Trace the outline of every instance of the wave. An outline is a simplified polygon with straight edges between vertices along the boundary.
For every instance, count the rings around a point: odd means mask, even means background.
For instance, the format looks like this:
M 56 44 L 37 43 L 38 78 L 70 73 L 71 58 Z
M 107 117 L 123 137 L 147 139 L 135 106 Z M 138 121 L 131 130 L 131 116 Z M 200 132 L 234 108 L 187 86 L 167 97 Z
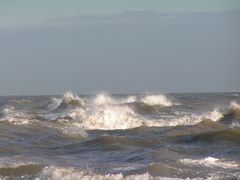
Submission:
M 96 106 L 114 105 L 121 105 L 137 102 L 137 97 L 135 96 L 129 96 L 125 98 L 121 98 L 119 99 L 111 97 L 109 94 L 105 93 L 101 93 L 97 95 L 93 98 L 92 103 L 90 103 L 91 105 Z
M 50 179 L 54 180 L 71 179 L 89 179 L 108 180 L 140 180 L 138 179 L 145 180 L 155 180 L 153 179 L 160 180 L 177 180 L 177 178 L 159 177 L 154 177 L 149 174 L 149 173 L 130 175 L 125 176 L 122 174 L 100 174 L 94 173 L 90 171 L 86 171 L 77 169 L 70 167 L 69 167 L 49 166 L 45 168 L 44 168 L 42 172 L 38 175 L 37 179 Z
M 35 116 L 30 114 L 24 113 L 25 112 L 14 110 L 16 109 L 12 106 L 11 106 L 4 108 L 2 112 L 2 114 L 0 120 L 1 121 L 6 121 L 11 123 L 15 125 L 23 125 L 31 123 L 35 121 L 36 121 Z
M 127 129 L 141 126 L 143 124 L 140 116 L 136 115 L 135 113 L 130 107 L 126 106 L 110 106 L 106 105 L 108 106 L 95 107 L 94 109 L 88 110 L 80 110 L 70 113 L 69 116 L 74 120 L 79 123 L 80 126 L 86 129 L 102 129 L 106 130 L 121 129 Z
M 129 146 L 134 147 L 132 146 L 139 147 L 148 147 L 151 145 L 158 143 L 152 139 L 152 140 L 144 138 L 133 138 L 117 136 L 109 136 L 105 135 L 105 136 L 98 137 L 92 140 L 91 140 L 84 142 L 84 145 L 91 147 L 97 148 L 102 147 L 104 148 L 104 150 L 120 149 L 127 148 L 127 146 Z
M 230 107 L 227 113 L 223 115 L 223 116 L 220 120 L 220 122 L 226 124 L 234 126 L 238 126 L 240 122 L 240 105 L 235 102 L 232 102 L 230 105 Z
M 19 156 L 15 156 L 12 158 L 1 158 L 0 161 L 0 176 L 20 176 L 29 175 L 33 175 L 41 171 L 44 167 L 44 165 L 37 162 L 29 161 L 25 160 L 23 157 Z
M 78 96 L 74 95 L 70 92 L 66 92 L 62 98 L 53 98 L 47 106 L 50 112 L 31 114 L 15 110 L 13 107 L 8 107 L 4 109 L 3 114 L 0 120 L 3 121 L 7 121 L 16 124 L 29 124 L 37 120 L 39 121 L 43 120 L 50 121 L 66 122 L 66 125 L 63 125 L 65 134 L 73 135 L 76 134 L 84 129 L 87 130 L 96 129 L 105 130 L 126 129 L 130 129 L 145 126 L 151 127 L 153 126 L 158 127 L 181 126 L 195 125 L 205 119 L 209 119 L 215 121 L 225 124 L 229 123 L 233 119 L 239 119 L 239 105 L 235 103 L 232 103 L 229 109 L 229 113 L 224 115 L 216 109 L 212 111 L 202 114 L 197 114 L 183 115 L 175 114 L 171 117 L 167 118 L 154 118 L 154 116 L 150 117 L 143 113 L 139 113 L 137 108 L 140 101 L 151 104 L 143 107 L 149 111 L 149 108 L 153 108 L 161 114 L 158 110 L 165 107 L 157 107 L 152 104 L 163 104 L 167 106 L 175 104 L 171 102 L 162 95 L 153 96 L 153 95 L 140 98 L 134 96 L 130 96 L 123 98 L 113 98 L 106 94 L 100 94 L 93 98 L 87 101 L 82 99 Z M 240 121 L 236 121 L 235 126 L 237 126 Z M 83 134 L 85 133 L 78 133 Z
M 240 175 L 239 173 L 231 173 L 231 175 L 224 173 L 226 172 L 217 171 L 216 173 L 208 174 L 204 174 L 204 177 L 196 177 L 196 173 L 194 177 L 194 178 L 183 176 L 186 178 L 178 178 L 180 174 L 177 175 L 173 177 L 161 176 L 154 176 L 149 173 L 150 172 L 145 172 L 137 174 L 127 175 L 123 175 L 122 173 L 112 174 L 111 173 L 107 174 L 101 174 L 93 172 L 90 170 L 85 170 L 77 169 L 72 167 L 52 166 L 46 166 L 37 176 L 36 180 L 45 179 L 59 180 L 66 179 L 86 179 L 96 180 L 94 179 L 103 180 L 140 180 L 138 179 L 145 180 L 176 180 L 187 179 L 191 180 L 197 179 L 202 180 L 206 179 L 210 180 L 219 179 L 238 179 Z M 157 171 L 163 171 L 161 167 L 157 168 L 152 166 L 151 169 L 157 169 Z M 133 169 L 130 167 L 126 168 L 129 169 Z M 175 171 L 178 170 L 174 168 L 174 172 Z M 169 166 L 169 169 L 173 170 Z M 154 171 L 156 170 L 151 170 Z
M 219 159 L 212 157 L 206 157 L 208 158 L 198 159 L 180 159 L 179 161 L 184 164 L 192 166 L 204 166 L 212 168 L 218 167 L 226 169 L 232 168 L 230 169 L 235 169 L 240 167 L 236 162 L 232 161 L 228 161 L 223 159 Z
M 98 94 L 94 99 L 93 101 L 94 105 L 100 106 L 103 105 L 108 105 L 119 104 L 116 100 L 112 98 L 108 95 L 105 93 L 101 93 L 103 94 Z
M 134 128 L 142 126 L 164 126 L 169 123 L 164 121 L 154 120 L 150 120 L 135 112 L 134 107 L 140 102 L 147 105 L 148 107 L 153 106 L 160 105 L 169 106 L 173 104 L 163 95 L 151 96 L 146 96 L 140 99 L 135 96 L 129 96 L 126 98 L 118 98 L 120 99 L 113 98 L 105 93 L 98 94 L 92 99 L 87 102 L 82 103 L 83 101 L 77 96 L 75 96 L 71 93 L 65 93 L 62 99 L 53 99 L 53 103 L 48 105 L 49 109 L 61 109 L 61 111 L 56 111 L 49 114 L 43 114 L 42 117 L 46 119 L 52 120 L 67 119 L 71 119 L 79 125 L 77 126 L 87 129 L 100 129 L 104 130 L 125 129 Z M 63 102 L 68 103 L 79 102 L 76 104 L 81 105 L 76 107 L 67 109 L 65 107 L 65 111 L 62 110 Z
M 66 136 L 76 136 L 87 137 L 88 135 L 86 131 L 80 127 L 79 127 L 77 123 L 72 123 L 68 121 L 64 122 L 64 120 L 62 123 L 60 118 L 58 122 L 59 123 L 50 123 L 43 121 L 37 116 L 20 111 L 15 110 L 13 106 L 5 108 L 2 112 L 2 116 L 1 114 L 0 122 L 7 122 L 12 124 L 16 126 L 21 126 L 36 125 L 40 127 L 38 128 L 42 128 L 44 127 L 54 129 Z M 47 115 L 49 116 L 45 115 L 47 118 L 50 118 L 51 114 Z M 58 119 L 59 117 L 59 113 L 57 117 Z M 41 118 L 43 117 L 42 115 Z
M 135 103 L 140 102 L 138 103 L 143 103 L 150 106 L 158 106 L 156 105 L 162 106 L 166 106 L 168 107 L 174 105 L 174 103 L 168 99 L 165 95 L 148 95 L 144 97 L 141 98 L 136 96 L 129 96 L 126 98 L 119 99 L 115 99 L 110 96 L 106 93 L 101 93 L 103 94 L 98 94 L 94 99 L 94 104 L 97 105 L 118 105 L 122 104 Z
M 169 107 L 173 105 L 173 104 L 169 99 L 168 100 L 166 96 L 162 95 L 148 95 L 150 96 L 146 96 L 142 98 L 141 98 L 140 102 L 141 102 L 150 106 L 157 106 L 155 105 L 165 106 Z
M 20 176 L 33 175 L 39 172 L 43 169 L 44 166 L 43 165 L 35 164 L 22 164 L 24 165 L 19 165 L 15 167 L 11 166 L 5 167 L 0 167 L 0 175 L 3 176 L 18 176 L 18 177 Z
M 47 104 L 47 106 L 48 110 L 52 111 L 57 110 L 61 110 L 69 108 L 83 107 L 85 103 L 84 104 L 84 100 L 79 97 L 78 95 L 74 95 L 73 93 L 69 91 L 70 92 L 66 92 L 61 99 L 55 98 L 52 99 L 50 103 Z
M 112 105 L 100 106 L 92 106 L 92 108 L 79 108 L 71 109 L 68 111 L 58 112 L 54 113 L 54 112 L 43 114 L 36 116 L 22 112 L 18 112 L 12 108 L 8 108 L 3 111 L 4 116 L 0 120 L 3 121 L 7 121 L 14 124 L 20 125 L 29 124 L 35 122 L 41 122 L 41 119 L 38 119 L 39 116 L 44 119 L 54 121 L 61 122 L 62 129 L 59 125 L 58 127 L 66 134 L 72 135 L 77 134 L 85 134 L 80 132 L 84 129 L 88 130 L 93 129 L 107 130 L 122 129 L 129 129 L 143 126 L 154 127 L 162 127 L 190 125 L 194 125 L 200 122 L 205 118 L 209 118 L 216 121 L 221 117 L 221 113 L 216 110 L 210 112 L 203 115 L 187 115 L 165 119 L 148 119 L 148 118 L 138 114 L 129 106 L 125 105 L 118 106 Z
M 196 143 L 213 144 L 211 143 L 218 144 L 222 144 L 222 143 L 235 145 L 239 145 L 240 131 L 240 129 L 238 128 L 233 128 L 229 127 L 229 128 L 218 126 L 217 125 L 219 124 L 213 124 L 212 128 L 208 129 L 205 131 L 203 130 L 192 132 L 188 134 L 184 135 L 180 135 L 176 137 L 176 142 L 181 143 Z
M 236 118 L 240 119 L 240 105 L 235 102 L 232 102 L 230 106 L 230 108 L 229 113 L 233 113 L 234 114 Z
M 209 113 L 204 114 L 202 117 L 202 118 L 207 119 L 209 119 L 213 121 L 219 121 L 222 117 L 223 119 L 223 114 L 221 112 L 220 113 L 218 109 L 215 109 Z
M 200 122 L 204 119 L 211 117 L 213 121 L 217 121 L 221 117 L 221 113 L 215 110 L 211 112 L 202 115 L 198 115 L 192 114 L 179 117 L 175 117 L 170 119 L 149 119 L 135 113 L 131 107 L 127 106 L 102 106 L 94 109 L 88 110 L 79 109 L 72 112 L 67 115 L 80 127 L 84 129 L 99 129 L 104 130 L 125 129 L 129 129 L 143 126 L 152 127 L 162 127 L 194 125 Z

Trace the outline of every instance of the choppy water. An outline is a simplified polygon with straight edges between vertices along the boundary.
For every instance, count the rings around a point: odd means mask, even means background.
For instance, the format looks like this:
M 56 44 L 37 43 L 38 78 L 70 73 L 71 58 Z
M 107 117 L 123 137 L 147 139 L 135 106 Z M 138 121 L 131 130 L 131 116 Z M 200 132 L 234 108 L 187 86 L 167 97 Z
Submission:
M 219 179 L 223 178 L 240 179 L 240 93 L 215 93 L 193 94 L 168 94 L 164 95 L 152 94 L 122 95 L 115 95 L 99 94 L 95 96 L 79 96 L 67 93 L 62 96 L 10 97 L 0 97 L 0 178 L 5 179 L 165 179 L 186 179 Z

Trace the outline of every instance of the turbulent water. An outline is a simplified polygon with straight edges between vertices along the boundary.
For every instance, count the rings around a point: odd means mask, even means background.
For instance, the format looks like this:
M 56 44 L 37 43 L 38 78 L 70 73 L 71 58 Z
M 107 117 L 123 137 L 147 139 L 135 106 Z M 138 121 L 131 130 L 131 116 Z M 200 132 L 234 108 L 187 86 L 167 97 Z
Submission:
M 11 97 L 0 97 L 0 179 L 119 179 L 226 179 L 240 179 L 240 93 L 227 93 L 161 94 L 110 95 L 105 93 L 94 96 L 87 96 L 75 95 L 69 92 L 61 96 Z

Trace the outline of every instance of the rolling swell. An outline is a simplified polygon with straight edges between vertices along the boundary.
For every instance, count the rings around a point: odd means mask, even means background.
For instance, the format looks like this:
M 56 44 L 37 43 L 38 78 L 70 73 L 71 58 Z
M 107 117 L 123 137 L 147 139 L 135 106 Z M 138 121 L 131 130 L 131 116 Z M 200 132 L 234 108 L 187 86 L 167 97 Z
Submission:
M 178 142 L 187 143 L 205 143 L 210 144 L 215 143 L 215 144 L 219 143 L 223 143 L 236 144 L 236 145 L 240 144 L 239 140 L 240 136 L 240 130 L 239 128 L 236 128 L 232 129 L 226 129 L 218 131 L 208 132 L 204 132 L 196 134 L 192 134 L 181 137 L 178 137 Z
M 222 116 L 217 122 L 215 122 L 209 119 L 203 119 L 202 121 L 195 125 L 189 128 L 185 131 L 185 135 L 181 134 L 177 134 L 181 137 L 177 137 L 178 141 L 178 142 L 191 143 L 209 143 L 207 144 L 216 143 L 240 144 L 239 137 L 240 139 L 240 128 L 238 123 L 240 122 L 240 107 L 239 105 L 235 103 L 231 103 L 230 107 L 227 113 Z
M 112 147 L 114 147 L 118 149 L 127 148 L 129 147 L 127 146 L 144 147 L 148 147 L 157 143 L 159 143 L 153 139 L 152 140 L 148 139 L 140 138 L 135 138 L 111 136 L 102 136 L 95 139 L 88 141 L 84 142 L 84 145 L 91 146 L 89 147 L 94 147 L 103 146 L 107 148 L 112 149 Z

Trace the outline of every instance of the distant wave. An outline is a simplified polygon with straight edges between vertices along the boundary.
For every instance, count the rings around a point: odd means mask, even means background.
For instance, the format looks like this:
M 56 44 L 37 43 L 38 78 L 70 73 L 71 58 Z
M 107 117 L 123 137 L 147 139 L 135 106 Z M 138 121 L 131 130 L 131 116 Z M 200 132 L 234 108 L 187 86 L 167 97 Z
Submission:
M 67 111 L 53 112 L 49 114 L 44 114 L 42 117 L 52 120 L 63 119 L 72 119 L 79 124 L 82 128 L 87 129 L 123 129 L 135 128 L 135 127 L 152 125 L 151 126 L 157 125 L 153 122 L 136 113 L 131 106 L 128 105 L 128 103 L 134 103 L 138 100 L 136 96 L 130 96 L 126 98 L 119 99 L 113 98 L 105 93 L 98 94 L 95 98 L 92 99 L 87 102 L 85 102 L 79 97 L 68 92 L 69 93 L 64 94 L 63 98 L 59 99 L 53 99 L 53 103 L 49 104 L 48 108 L 52 110 L 56 110 L 60 108 L 63 110 L 63 103 Z M 156 102 L 153 104 L 160 104 L 171 105 L 166 103 L 167 99 L 162 95 L 160 96 L 156 96 L 154 101 L 154 96 L 146 96 L 142 101 L 150 101 L 144 103 L 152 103 L 151 100 Z M 69 103 L 72 108 L 66 108 Z M 78 105 L 76 106 L 71 106 L 73 105 Z
M 240 105 L 236 103 L 232 103 L 227 114 L 222 114 L 216 108 L 212 111 L 202 114 L 178 115 L 171 118 L 163 119 L 165 118 L 150 118 L 139 113 L 139 110 L 144 112 L 155 110 L 156 106 L 152 109 L 148 109 L 157 104 L 164 104 L 164 107 L 168 107 L 175 104 L 170 101 L 163 95 L 152 95 L 143 97 L 131 96 L 120 98 L 113 98 L 105 93 L 99 94 L 93 98 L 85 100 L 76 95 L 74 95 L 70 92 L 66 92 L 62 98 L 53 98 L 46 106 L 49 111 L 43 113 L 31 114 L 16 110 L 11 106 L 7 106 L 2 112 L 1 121 L 7 121 L 18 125 L 31 123 L 36 121 L 46 120 L 64 122 L 65 120 L 65 129 L 62 130 L 67 134 L 75 134 L 70 132 L 70 128 L 74 132 L 78 133 L 83 129 L 87 130 L 92 129 L 110 130 L 119 129 L 129 129 L 144 126 L 153 127 L 151 126 L 159 127 L 195 125 L 205 119 L 209 119 L 213 121 L 219 121 L 219 123 L 234 125 L 238 125 L 240 117 Z M 141 107 L 138 103 L 141 102 L 151 104 L 151 106 Z M 84 133 L 81 133 L 84 137 Z
M 92 109 L 86 108 L 88 109 L 79 108 L 71 110 L 64 112 L 60 112 L 40 115 L 45 119 L 61 121 L 65 119 L 67 120 L 66 122 L 71 124 L 77 127 L 80 127 L 84 129 L 101 129 L 105 130 L 122 129 L 127 129 L 134 128 L 142 126 L 156 126 L 161 127 L 168 126 L 189 125 L 193 125 L 201 121 L 203 117 L 210 117 L 215 115 L 217 119 L 219 115 L 217 111 L 214 111 L 201 116 L 195 115 L 187 115 L 166 120 L 164 119 L 148 119 L 140 115 L 136 114 L 132 108 L 126 105 L 118 106 L 105 105 L 103 106 L 97 106 L 90 108 Z M 4 109 L 4 116 L 0 119 L 3 121 L 7 121 L 16 124 L 21 125 L 35 122 L 37 118 L 33 115 L 31 115 L 21 112 L 16 111 L 13 109 Z M 67 121 L 72 120 L 74 121 Z
M 68 108 L 83 107 L 84 105 L 84 100 L 79 97 L 80 96 L 75 95 L 71 92 L 66 92 L 63 96 L 63 97 L 59 99 L 57 98 L 53 98 L 52 100 L 48 105 L 47 103 L 47 107 L 50 111 L 57 110 L 62 110 Z
M 175 104 L 164 95 L 147 95 L 143 97 L 131 96 L 126 97 L 128 98 L 115 99 L 110 96 L 106 93 L 101 93 L 96 96 L 93 101 L 95 105 L 117 105 L 131 103 L 137 103 L 135 102 L 143 103 L 150 106 L 157 106 L 157 105 L 161 106 L 165 106 L 169 107 Z
M 168 107 L 173 105 L 173 104 L 170 100 L 165 97 L 167 96 L 161 95 L 151 95 L 147 96 L 143 97 L 145 98 L 141 98 L 141 102 L 142 102 L 148 105 L 153 106 L 158 105 L 162 106 L 166 106 Z
M 99 129 L 106 130 L 123 129 L 127 129 L 134 128 L 142 126 L 148 126 L 150 127 L 155 126 L 160 127 L 171 126 L 188 125 L 192 125 L 196 124 L 205 118 L 210 118 L 215 121 L 221 118 L 222 114 L 215 110 L 211 112 L 207 113 L 203 115 L 187 115 L 180 117 L 176 117 L 169 119 L 147 119 L 147 118 L 137 114 L 128 106 L 113 106 L 105 105 L 107 106 L 96 107 L 92 109 L 77 109 L 69 113 L 64 116 L 60 116 L 56 119 L 64 119 L 69 117 L 71 119 L 80 127 L 87 129 Z

